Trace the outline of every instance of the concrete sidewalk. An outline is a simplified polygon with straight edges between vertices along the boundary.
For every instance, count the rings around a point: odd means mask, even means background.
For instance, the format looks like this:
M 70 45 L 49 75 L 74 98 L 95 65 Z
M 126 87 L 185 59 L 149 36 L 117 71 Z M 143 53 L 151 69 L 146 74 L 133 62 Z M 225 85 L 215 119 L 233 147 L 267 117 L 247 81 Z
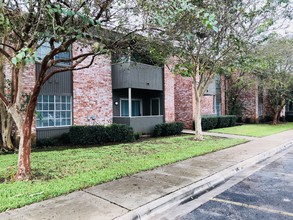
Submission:
M 0 214 L 0 220 L 17 219 L 30 219 L 37 220 L 44 219 L 73 220 L 77 219 L 84 220 L 96 219 L 100 220 L 115 219 L 148 219 L 148 216 L 158 213 L 162 210 L 175 206 L 191 197 L 195 197 L 216 186 L 222 183 L 238 172 L 263 160 L 285 149 L 292 148 L 293 140 L 293 130 L 262 138 L 258 138 L 246 143 L 237 146 L 172 164 L 149 171 L 139 173 L 134 175 L 79 191 L 63 196 L 37 203 L 18 209 L 5 212 Z
M 209 132 L 203 132 L 204 135 L 206 135 L 219 137 L 232 138 L 236 138 L 248 140 L 255 140 L 259 138 L 255 137 L 245 136 L 240 135 L 226 134 L 221 133 Z M 193 130 L 189 130 L 185 129 L 181 132 L 187 134 L 195 134 L 195 131 Z

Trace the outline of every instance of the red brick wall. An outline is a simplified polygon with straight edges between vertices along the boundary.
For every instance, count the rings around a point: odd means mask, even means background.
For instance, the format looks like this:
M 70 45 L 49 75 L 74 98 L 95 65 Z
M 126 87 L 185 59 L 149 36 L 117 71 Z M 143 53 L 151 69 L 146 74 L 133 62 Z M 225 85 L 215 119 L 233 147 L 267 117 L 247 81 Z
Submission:
M 170 69 L 172 68 L 174 62 L 175 61 L 170 59 L 168 62 L 168 65 L 165 65 L 164 70 L 164 93 L 165 101 L 164 99 L 165 109 L 165 121 L 168 122 L 174 122 L 175 120 L 175 95 L 174 91 L 175 77 L 173 73 L 172 73 Z
M 259 117 L 258 112 L 258 82 L 256 77 L 255 76 L 247 75 L 245 79 L 246 85 L 247 87 L 242 89 L 239 98 L 242 104 L 242 117 L 245 121 L 245 119 L 250 119 L 252 123 L 253 122 L 257 122 Z M 229 80 L 226 80 L 226 90 L 228 90 L 230 84 Z M 237 77 L 237 75 L 234 76 Z
M 175 88 L 174 86 L 175 92 L 175 120 L 178 121 L 184 122 L 186 128 L 192 128 L 193 116 L 194 115 L 193 111 L 194 107 L 193 102 L 194 98 L 193 93 L 192 79 L 189 77 L 183 77 L 179 75 L 177 75 L 175 79 Z
M 111 58 L 108 56 L 99 56 L 95 58 L 93 65 L 90 68 L 77 71 L 73 71 L 73 125 L 84 125 L 101 124 L 106 125 L 112 123 L 113 111 L 112 90 L 111 67 Z M 79 45 L 73 45 L 73 56 L 77 56 L 75 55 L 86 52 L 89 48 L 83 48 Z M 95 116 L 97 119 L 88 121 L 88 116 Z M 86 65 L 91 59 L 87 59 L 82 65 Z
M 242 95 L 241 93 L 241 98 L 243 105 L 243 111 L 242 109 L 243 118 L 249 118 L 253 121 L 257 121 L 258 119 L 258 85 L 256 80 L 250 87 L 249 89 L 243 90 Z
M 215 114 L 214 101 L 215 97 L 213 96 L 204 96 L 203 98 L 202 96 L 201 105 L 201 114 L 204 115 L 208 115 Z
M 183 77 L 179 75 L 177 75 L 175 79 L 175 85 L 174 90 L 175 88 L 175 120 L 178 121 L 184 122 L 185 126 L 185 128 L 192 128 L 195 112 L 195 98 L 192 79 L 189 77 Z M 201 113 L 202 115 L 206 115 L 215 114 L 214 109 L 214 96 L 203 96 L 201 102 Z
M 35 65 L 29 65 L 31 66 L 27 66 L 24 71 L 23 83 L 24 87 L 24 93 L 26 94 L 31 95 L 33 89 L 35 84 L 36 76 L 35 69 Z M 33 142 L 36 136 L 36 123 L 35 116 L 33 122 L 32 126 L 32 130 Z

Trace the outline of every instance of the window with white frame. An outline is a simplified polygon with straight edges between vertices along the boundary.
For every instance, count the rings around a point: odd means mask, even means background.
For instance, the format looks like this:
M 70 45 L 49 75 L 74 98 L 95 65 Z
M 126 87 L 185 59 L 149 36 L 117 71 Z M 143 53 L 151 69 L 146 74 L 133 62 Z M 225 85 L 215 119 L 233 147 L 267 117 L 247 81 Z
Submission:
M 38 98 L 37 108 L 36 110 L 37 114 L 36 121 L 36 127 L 38 128 L 49 127 L 54 127 L 71 126 L 72 124 L 72 97 L 70 96 L 47 95 L 46 95 L 40 95 Z

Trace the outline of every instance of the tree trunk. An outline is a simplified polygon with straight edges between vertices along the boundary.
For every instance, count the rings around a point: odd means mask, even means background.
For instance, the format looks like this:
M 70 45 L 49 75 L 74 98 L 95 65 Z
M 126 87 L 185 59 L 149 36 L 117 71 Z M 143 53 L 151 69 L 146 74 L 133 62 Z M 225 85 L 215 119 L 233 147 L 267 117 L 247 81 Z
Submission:
M 195 135 L 194 140 L 198 141 L 202 141 L 203 140 L 203 136 L 201 122 L 201 105 L 200 101 L 201 99 L 198 93 L 197 95 L 197 92 L 199 91 L 195 91 L 195 119 L 194 117 L 195 125 Z
M 283 101 L 281 106 L 279 110 L 278 109 L 277 118 L 277 123 L 281 122 L 280 121 L 281 115 L 281 113 L 285 105 L 285 101 Z
M 16 176 L 16 180 L 27 180 L 31 178 L 31 171 L 30 162 L 31 144 L 31 140 L 32 120 L 29 119 L 29 117 L 26 117 L 22 126 L 20 133 L 19 151 L 18 156 L 18 167 Z
M 12 142 L 11 137 L 13 122 L 13 120 L 11 114 L 9 113 L 8 112 L 3 103 L 1 101 L 0 106 L 1 128 L 2 140 L 2 145 L 0 148 L 1 151 L 1 147 L 3 151 L 15 151 L 16 149 Z M 1 94 L 5 94 L 5 76 L 4 72 L 5 66 L 5 61 L 3 56 L 0 56 L 0 90 Z
M 19 130 L 20 138 L 19 148 L 18 161 L 18 167 L 16 176 L 16 180 L 26 180 L 30 179 L 32 175 L 30 162 L 31 144 L 32 136 L 31 138 L 33 119 L 34 119 L 34 115 L 37 102 L 37 99 L 40 89 L 39 83 L 38 85 L 36 85 L 30 98 L 30 100 L 27 106 L 27 110 L 25 114 L 24 120 L 22 122 L 21 112 L 20 112 L 15 109 L 11 109 L 12 113 L 12 116 L 14 116 L 14 119 L 20 131 Z
M 2 147 L 4 151 L 16 151 L 16 147 L 14 146 L 11 138 L 13 122 L 12 116 L 8 113 L 3 104 L 1 102 L 0 106 L 1 124 L 2 143 L 3 144 Z
M 276 112 L 273 117 L 273 125 L 277 125 L 278 121 L 278 112 Z
M 17 150 L 13 143 L 11 138 L 12 136 L 12 120 L 11 116 L 6 116 L 9 118 L 3 120 L 7 122 L 5 123 L 2 122 L 3 118 L 1 118 L 2 126 L 1 130 L 2 132 L 2 138 L 3 150 L 8 151 L 13 151 L 13 152 Z

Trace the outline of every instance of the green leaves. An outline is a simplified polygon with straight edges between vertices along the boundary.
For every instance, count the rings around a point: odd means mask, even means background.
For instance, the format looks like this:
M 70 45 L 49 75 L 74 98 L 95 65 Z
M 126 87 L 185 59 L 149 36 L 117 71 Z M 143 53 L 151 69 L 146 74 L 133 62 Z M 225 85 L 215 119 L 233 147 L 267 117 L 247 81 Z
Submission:
M 14 56 L 11 60 L 11 61 L 13 65 L 18 65 L 16 64 L 20 61 L 15 57 Z
M 24 47 L 24 48 L 19 51 L 11 60 L 11 62 L 14 66 L 21 65 L 19 64 L 27 65 L 31 64 L 35 62 L 35 52 L 33 52 L 31 48 Z
M 205 26 L 210 29 L 212 29 L 216 32 L 220 31 L 219 30 L 219 29 L 216 25 L 219 23 L 216 21 L 216 17 L 214 13 L 211 13 L 205 12 L 203 16 L 203 21 L 202 21 Z
M 23 51 L 19 51 L 21 52 L 16 55 L 17 60 L 22 60 L 24 57 L 25 59 L 26 53 Z

